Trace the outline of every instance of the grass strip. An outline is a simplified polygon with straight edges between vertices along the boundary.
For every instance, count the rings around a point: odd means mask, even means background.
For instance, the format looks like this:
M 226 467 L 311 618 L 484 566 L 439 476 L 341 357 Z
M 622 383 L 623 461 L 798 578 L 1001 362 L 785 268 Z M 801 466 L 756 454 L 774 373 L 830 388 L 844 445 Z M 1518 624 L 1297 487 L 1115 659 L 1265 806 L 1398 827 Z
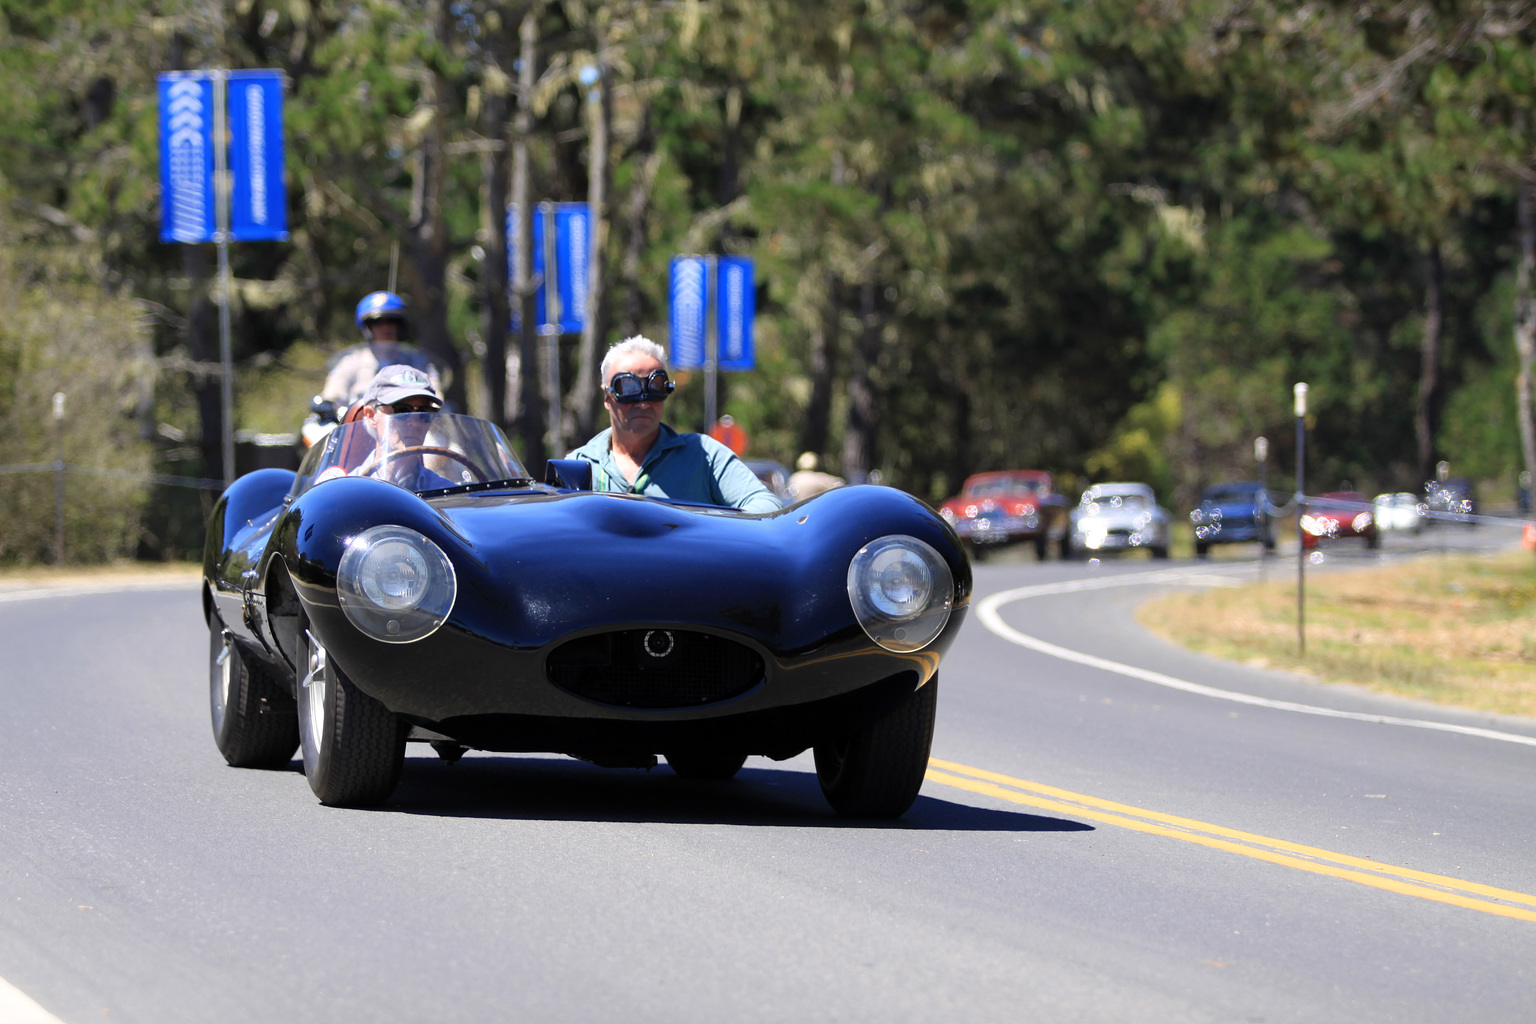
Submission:
M 1138 622 L 1153 632 L 1193 650 L 1253 665 L 1305 673 L 1325 682 L 1353 683 L 1381 692 L 1476 710 L 1536 717 L 1536 559 L 1524 551 L 1485 556 L 1443 555 L 1371 569 L 1308 571 L 1306 579 L 1306 656 L 1298 656 L 1295 575 L 1241 588 L 1169 594 L 1144 603 L 1137 611 Z

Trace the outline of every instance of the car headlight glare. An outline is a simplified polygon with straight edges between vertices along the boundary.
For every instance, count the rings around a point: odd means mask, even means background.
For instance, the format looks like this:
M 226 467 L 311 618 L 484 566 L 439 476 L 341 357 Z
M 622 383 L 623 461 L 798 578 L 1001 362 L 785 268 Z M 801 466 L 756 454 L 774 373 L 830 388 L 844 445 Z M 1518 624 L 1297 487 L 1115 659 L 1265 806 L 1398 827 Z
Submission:
M 1361 512 L 1352 520 L 1352 528 L 1357 532 L 1363 532 L 1369 529 L 1373 521 L 1373 515 L 1369 512 Z
M 413 642 L 427 637 L 441 626 L 451 612 L 456 596 L 456 573 L 444 552 L 428 538 L 403 526 L 376 526 L 351 539 L 338 568 L 337 586 L 339 601 L 346 616 L 359 630 L 380 641 L 395 643 Z
M 884 649 L 902 653 L 920 650 L 933 640 L 947 623 L 953 604 L 953 577 L 948 565 L 935 549 L 918 538 L 905 535 L 888 535 L 863 546 L 851 560 L 847 576 L 847 588 L 854 613 L 865 633 Z
M 1304 531 L 1315 536 L 1321 536 L 1327 532 L 1323 521 L 1320 519 L 1311 515 L 1303 515 L 1300 519 L 1299 524 Z

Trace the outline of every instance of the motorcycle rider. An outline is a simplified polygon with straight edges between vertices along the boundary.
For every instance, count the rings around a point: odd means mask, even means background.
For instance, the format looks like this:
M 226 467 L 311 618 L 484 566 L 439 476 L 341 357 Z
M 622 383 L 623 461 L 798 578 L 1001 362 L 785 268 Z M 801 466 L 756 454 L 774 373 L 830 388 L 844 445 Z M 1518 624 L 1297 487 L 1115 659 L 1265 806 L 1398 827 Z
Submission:
M 390 291 L 376 291 L 364 297 L 356 307 L 355 320 L 366 342 L 345 348 L 329 362 L 326 381 L 311 405 L 312 412 L 301 428 L 304 445 L 308 449 L 346 417 L 349 407 L 355 404 L 378 372 L 386 366 L 407 365 L 425 373 L 438 394 L 442 389 L 439 371 L 425 351 L 403 343 L 409 329 L 408 309 L 401 297 Z
M 338 407 L 351 405 L 358 400 L 369 383 L 384 366 L 407 365 L 426 373 L 436 392 L 442 393 L 438 370 L 427 353 L 404 342 L 409 328 L 407 305 L 397 294 L 378 290 L 363 298 L 356 308 L 355 320 L 365 339 L 364 343 L 344 349 L 332 362 L 320 398 L 336 403 Z

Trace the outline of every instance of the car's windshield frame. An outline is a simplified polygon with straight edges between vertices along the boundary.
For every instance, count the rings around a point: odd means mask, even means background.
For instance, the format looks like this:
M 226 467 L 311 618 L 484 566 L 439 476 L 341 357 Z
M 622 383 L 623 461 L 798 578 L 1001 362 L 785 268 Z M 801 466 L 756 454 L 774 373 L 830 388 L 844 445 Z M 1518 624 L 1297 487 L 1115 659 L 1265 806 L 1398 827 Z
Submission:
M 291 500 L 326 481 L 342 477 L 375 477 L 420 494 L 437 494 L 497 484 L 514 485 L 532 482 L 504 433 L 495 424 L 473 417 L 438 411 L 365 417 L 338 426 L 305 455 L 288 496 Z M 438 452 L 413 451 L 425 447 Z

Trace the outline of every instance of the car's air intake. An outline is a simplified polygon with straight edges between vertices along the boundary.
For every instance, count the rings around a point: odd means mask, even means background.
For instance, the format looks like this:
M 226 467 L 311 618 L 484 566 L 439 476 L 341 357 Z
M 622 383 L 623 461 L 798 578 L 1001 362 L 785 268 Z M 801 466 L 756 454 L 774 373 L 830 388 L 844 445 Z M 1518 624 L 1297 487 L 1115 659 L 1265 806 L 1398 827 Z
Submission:
M 757 686 L 764 677 L 763 661 L 753 650 L 725 638 L 699 632 L 671 629 L 637 629 L 585 636 L 558 646 L 547 658 L 549 680 L 570 693 L 605 704 L 651 709 L 697 707 L 735 697 Z

